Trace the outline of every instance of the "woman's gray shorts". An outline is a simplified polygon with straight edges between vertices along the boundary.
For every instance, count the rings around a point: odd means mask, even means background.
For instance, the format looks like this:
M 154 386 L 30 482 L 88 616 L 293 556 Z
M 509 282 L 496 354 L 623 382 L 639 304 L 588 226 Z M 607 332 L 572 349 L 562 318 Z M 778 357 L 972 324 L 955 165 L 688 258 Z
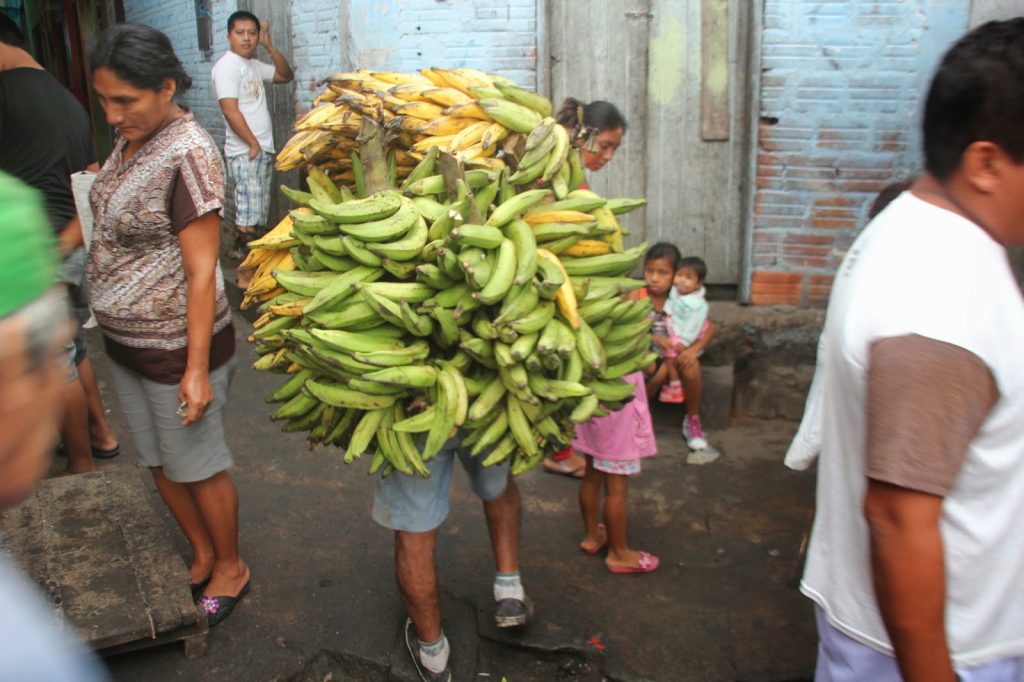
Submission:
M 181 418 L 176 412 L 179 405 L 178 392 L 179 386 L 156 383 L 111 361 L 111 365 L 116 389 L 141 463 L 148 467 L 162 467 L 165 476 L 172 481 L 183 483 L 202 481 L 233 466 L 233 456 L 226 443 L 224 423 L 225 409 L 228 391 L 236 366 L 236 358 L 209 373 L 214 399 L 200 421 L 187 427 L 181 426 Z

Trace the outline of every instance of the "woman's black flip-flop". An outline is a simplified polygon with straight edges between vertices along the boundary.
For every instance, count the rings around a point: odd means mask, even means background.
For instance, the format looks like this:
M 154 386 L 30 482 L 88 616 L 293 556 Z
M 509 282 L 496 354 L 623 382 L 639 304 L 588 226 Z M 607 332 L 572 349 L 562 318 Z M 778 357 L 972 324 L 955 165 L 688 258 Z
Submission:
M 236 597 L 225 596 L 202 596 L 196 600 L 196 605 L 207 614 L 208 626 L 212 627 L 218 624 L 227 618 L 240 600 L 249 592 L 251 583 L 251 578 L 243 587 Z

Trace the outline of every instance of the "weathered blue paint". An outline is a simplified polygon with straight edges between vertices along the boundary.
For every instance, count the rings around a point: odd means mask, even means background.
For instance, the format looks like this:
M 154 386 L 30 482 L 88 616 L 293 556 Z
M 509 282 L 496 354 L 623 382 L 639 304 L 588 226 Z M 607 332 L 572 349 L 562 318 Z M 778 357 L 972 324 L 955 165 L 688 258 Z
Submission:
M 752 263 L 757 281 L 757 271 L 833 274 L 846 248 L 866 220 L 866 213 L 877 191 L 891 182 L 919 172 L 921 165 L 920 111 L 922 99 L 942 53 L 967 29 L 971 0 L 766 0 L 762 41 L 761 117 Z

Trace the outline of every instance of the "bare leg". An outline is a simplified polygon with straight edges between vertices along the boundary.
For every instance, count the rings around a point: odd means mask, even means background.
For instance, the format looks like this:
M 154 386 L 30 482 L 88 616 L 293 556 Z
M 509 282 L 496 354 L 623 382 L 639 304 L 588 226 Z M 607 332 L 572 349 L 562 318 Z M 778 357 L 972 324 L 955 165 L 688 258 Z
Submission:
M 693 359 L 688 362 L 685 360 L 681 360 L 679 369 L 683 386 L 685 397 L 687 416 L 699 416 L 701 404 L 702 392 L 702 381 L 699 360 Z
M 159 493 L 185 535 L 192 549 L 193 559 L 190 568 L 191 583 L 198 584 L 210 577 L 214 562 L 214 548 L 208 530 L 193 496 L 187 485 L 172 481 L 165 476 L 161 467 L 151 467 L 150 470 Z
M 111 450 L 119 444 L 106 419 L 105 412 L 94 371 L 90 361 L 87 356 L 77 366 L 78 372 L 82 386 L 85 392 L 88 410 L 90 441 L 91 445 L 102 450 Z
M 645 386 L 649 400 L 655 400 L 662 386 L 668 377 L 668 365 L 671 361 L 669 360 L 662 363 L 650 377 L 646 378 Z
M 600 493 L 604 482 L 605 474 L 593 468 L 593 458 L 587 455 L 585 475 L 581 482 L 579 492 L 579 504 L 583 520 L 585 535 L 580 544 L 581 549 L 589 553 L 594 553 L 607 543 L 607 533 L 600 528 Z
M 258 230 L 257 226 L 248 226 L 236 225 L 237 237 L 239 244 L 239 249 L 244 257 L 248 250 L 246 245 L 248 241 L 255 240 L 258 236 Z M 247 269 L 245 270 L 238 270 L 236 273 L 236 283 L 238 287 L 244 290 L 248 288 L 255 271 Z
M 608 555 L 605 562 L 610 565 L 631 566 L 640 561 L 640 552 L 629 549 L 626 540 L 626 500 L 629 484 L 629 477 L 625 475 L 605 474 L 606 491 L 604 509 L 605 522 L 607 527 L 608 543 Z
M 187 484 L 207 530 L 214 551 L 214 560 L 209 584 L 203 593 L 209 596 L 233 596 L 239 593 L 249 579 L 249 569 L 239 556 L 238 543 L 238 496 L 234 483 L 227 471 L 222 471 L 205 480 Z
M 435 558 L 435 550 L 437 533 L 436 529 L 420 533 L 395 530 L 395 558 L 396 580 L 403 603 L 410 618 L 415 626 L 418 639 L 423 642 L 435 642 L 441 637 L 441 627 Z
M 65 384 L 62 390 L 63 412 L 61 420 L 60 435 L 68 461 L 66 473 L 75 474 L 96 471 L 92 457 L 89 436 L 88 414 L 85 392 L 78 378 Z
M 510 472 L 506 489 L 500 497 L 490 502 L 483 503 L 496 564 L 496 570 L 501 573 L 512 573 L 519 570 L 519 541 L 521 508 L 518 488 Z M 435 641 L 432 639 L 425 639 L 422 641 Z
M 671 382 L 680 382 L 680 375 L 679 370 L 675 362 L 670 361 L 665 363 L 665 365 L 667 368 L 667 379 Z

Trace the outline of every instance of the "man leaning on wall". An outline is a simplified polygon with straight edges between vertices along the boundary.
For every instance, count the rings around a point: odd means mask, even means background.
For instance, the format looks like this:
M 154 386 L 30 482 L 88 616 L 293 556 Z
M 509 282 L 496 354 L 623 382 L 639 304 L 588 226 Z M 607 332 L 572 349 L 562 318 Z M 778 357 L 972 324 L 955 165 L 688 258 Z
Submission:
M 212 69 L 213 82 L 220 108 L 227 122 L 224 151 L 228 173 L 234 184 L 236 238 L 240 245 L 259 236 L 266 223 L 271 194 L 274 153 L 273 129 L 263 81 L 269 80 L 278 85 L 293 81 L 294 73 L 286 58 L 272 44 L 269 23 L 246 11 L 237 11 L 230 16 L 227 23 L 229 51 L 220 58 Z M 263 46 L 273 63 L 262 62 L 255 58 L 259 44 Z M 236 284 L 243 289 L 247 287 L 252 273 L 240 272 Z

